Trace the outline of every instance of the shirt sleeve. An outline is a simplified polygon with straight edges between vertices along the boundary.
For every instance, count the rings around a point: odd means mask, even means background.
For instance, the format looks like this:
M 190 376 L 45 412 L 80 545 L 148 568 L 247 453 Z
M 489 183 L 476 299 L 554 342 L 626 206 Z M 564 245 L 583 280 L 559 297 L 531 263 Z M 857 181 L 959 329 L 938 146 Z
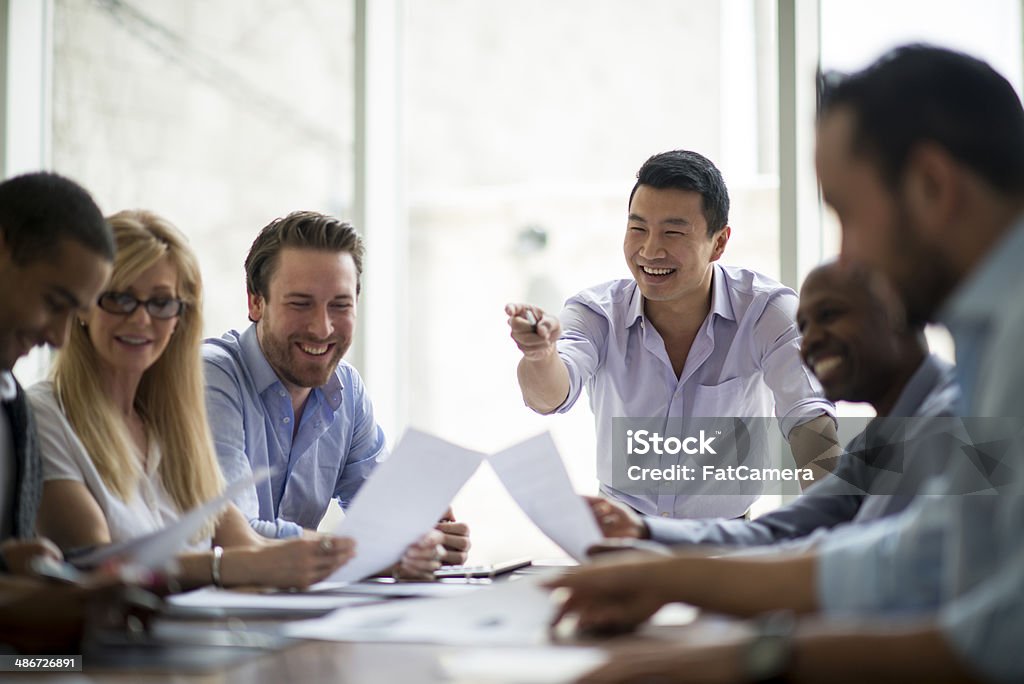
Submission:
M 795 294 L 786 292 L 775 295 L 770 299 L 758 321 L 754 334 L 755 345 L 761 355 L 760 362 L 765 382 L 773 393 L 775 402 L 775 415 L 779 419 L 782 432 L 788 438 L 791 429 L 824 413 L 835 419 L 835 406 L 824 397 L 822 388 L 811 372 L 804 366 L 800 354 L 801 337 L 797 328 L 795 317 L 798 300 Z
M 672 519 L 652 516 L 644 518 L 652 539 L 665 544 L 704 544 L 728 546 L 748 546 L 767 545 L 806 537 L 819 529 L 830 529 L 854 519 L 864 499 L 863 495 L 852 493 L 850 484 L 840 471 L 849 459 L 848 455 L 841 460 L 836 472 L 821 480 L 792 502 L 751 521 L 728 519 L 702 520 Z
M 34 387 L 27 393 L 34 412 L 44 481 L 69 480 L 85 483 L 85 477 L 80 466 L 76 461 L 75 454 L 84 455 L 84 449 L 60 408 L 48 384 L 46 387 Z
M 1024 544 L 1020 544 L 1012 555 L 989 580 L 948 605 L 940 613 L 940 625 L 948 641 L 957 653 L 987 680 L 1009 684 L 1024 681 L 1024 660 L 1021 656 L 1021 639 L 1024 634 Z
M 562 332 L 557 344 L 558 353 L 568 369 L 570 387 L 566 400 L 555 411 L 561 413 L 568 411 L 576 403 L 584 386 L 590 379 L 602 363 L 609 330 L 608 320 L 574 297 L 569 300 L 559 316 Z
M 927 494 L 916 498 L 911 506 L 899 514 L 858 525 L 850 526 L 826 536 L 818 548 L 817 593 L 823 614 L 839 617 L 872 614 L 912 614 L 936 609 L 945 595 L 945 570 L 951 533 L 958 525 L 951 513 L 950 496 Z
M 245 437 L 244 416 L 240 389 L 233 376 L 211 360 L 204 360 L 207 411 L 219 463 L 226 482 L 230 483 L 252 475 L 252 468 L 245 450 Z M 269 520 L 261 519 L 256 489 L 253 485 L 234 498 L 234 502 L 256 532 L 265 537 L 282 538 L 299 536 L 302 532 L 301 526 L 283 519 Z
M 950 644 L 984 679 L 999 682 L 1024 682 L 1024 660 L 1021 656 L 1021 645 L 1024 638 L 1024 474 L 1019 469 L 1024 458 L 1018 436 L 1000 442 L 1001 457 L 1013 470 L 1013 480 L 1005 485 L 1007 490 L 991 495 L 972 495 L 944 497 L 956 523 L 949 531 L 956 541 L 950 545 L 953 552 L 948 556 L 949 595 L 956 597 L 946 603 L 938 615 L 941 628 Z M 1010 423 L 1019 425 L 1019 419 L 1010 419 Z M 961 464 L 959 470 L 966 470 L 968 466 Z
M 385 459 L 388 454 L 384 432 L 375 421 L 373 407 L 359 375 L 353 369 L 347 388 L 351 393 L 346 399 L 353 408 L 352 437 L 348 454 L 335 486 L 334 495 L 342 509 L 346 509 L 364 482 L 372 473 L 377 464 Z

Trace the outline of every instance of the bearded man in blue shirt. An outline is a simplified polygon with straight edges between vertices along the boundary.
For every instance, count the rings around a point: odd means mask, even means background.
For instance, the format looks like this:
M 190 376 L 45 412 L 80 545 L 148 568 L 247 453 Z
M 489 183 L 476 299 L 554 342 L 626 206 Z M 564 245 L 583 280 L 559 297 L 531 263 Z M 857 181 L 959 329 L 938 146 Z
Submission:
M 297 536 L 316 529 L 333 498 L 344 510 L 387 451 L 384 434 L 374 419 L 373 407 L 357 370 L 343 359 L 354 336 L 364 246 L 353 226 L 318 212 L 300 211 L 270 222 L 257 236 L 245 261 L 250 325 L 244 332 L 230 331 L 220 338 L 208 339 L 203 347 L 209 417 L 220 464 L 228 482 L 246 476 L 255 468 L 270 467 L 271 475 L 235 502 L 260 534 L 274 538 Z M 469 546 L 468 527 L 447 517 L 438 526 L 439 534 L 409 548 L 402 562 L 411 575 L 423 574 L 435 562 L 464 564 Z M 443 553 L 433 554 L 438 540 L 444 545 Z

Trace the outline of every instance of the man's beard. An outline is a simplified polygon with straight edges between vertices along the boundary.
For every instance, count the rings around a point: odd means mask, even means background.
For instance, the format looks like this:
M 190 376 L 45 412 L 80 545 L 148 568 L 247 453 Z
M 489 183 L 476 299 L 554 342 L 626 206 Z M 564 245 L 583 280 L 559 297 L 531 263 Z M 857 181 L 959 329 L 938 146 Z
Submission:
M 905 212 L 901 212 L 900 221 L 888 233 L 890 237 L 889 249 L 892 268 L 889 274 L 893 284 L 899 293 L 906 309 L 907 321 L 910 326 L 921 326 L 934 321 L 939 310 L 956 287 L 959 279 L 948 257 L 937 248 L 925 242 L 910 222 Z
M 270 365 L 285 383 L 295 387 L 310 388 L 321 387 L 327 383 L 347 349 L 347 345 L 337 341 L 331 353 L 330 363 L 325 366 L 320 365 L 303 368 L 295 361 L 292 340 L 282 340 L 264 330 L 263 334 L 259 336 L 260 346 Z

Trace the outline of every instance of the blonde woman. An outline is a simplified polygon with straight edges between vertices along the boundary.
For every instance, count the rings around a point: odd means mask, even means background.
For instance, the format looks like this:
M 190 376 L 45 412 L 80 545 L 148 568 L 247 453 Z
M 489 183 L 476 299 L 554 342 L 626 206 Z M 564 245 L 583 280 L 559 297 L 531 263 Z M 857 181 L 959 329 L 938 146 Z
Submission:
M 224 487 L 207 422 L 200 360 L 202 292 L 198 263 L 183 237 L 170 223 L 147 211 L 124 211 L 110 218 L 118 249 L 111 280 L 95 307 L 77 321 L 66 347 L 58 356 L 51 381 L 39 383 L 28 391 L 37 416 L 44 476 L 43 494 L 37 521 L 38 530 L 66 550 L 117 542 L 159 529 L 185 511 L 217 495 Z M 301 588 L 324 578 L 353 555 L 353 544 L 348 538 L 300 539 L 278 543 L 258 537 L 235 506 L 230 506 L 179 558 L 182 584 L 260 585 Z

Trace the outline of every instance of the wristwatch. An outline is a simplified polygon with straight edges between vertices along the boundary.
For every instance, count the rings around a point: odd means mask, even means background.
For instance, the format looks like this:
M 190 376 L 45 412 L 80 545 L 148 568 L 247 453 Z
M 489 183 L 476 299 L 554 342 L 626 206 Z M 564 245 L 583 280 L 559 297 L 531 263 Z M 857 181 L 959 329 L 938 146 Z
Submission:
M 795 615 L 790 611 L 781 611 L 765 615 L 755 622 L 757 631 L 754 637 L 746 646 L 742 655 L 745 680 L 754 684 L 774 684 L 787 681 L 786 675 L 792 663 L 793 657 L 793 648 L 792 639 L 796 624 Z

